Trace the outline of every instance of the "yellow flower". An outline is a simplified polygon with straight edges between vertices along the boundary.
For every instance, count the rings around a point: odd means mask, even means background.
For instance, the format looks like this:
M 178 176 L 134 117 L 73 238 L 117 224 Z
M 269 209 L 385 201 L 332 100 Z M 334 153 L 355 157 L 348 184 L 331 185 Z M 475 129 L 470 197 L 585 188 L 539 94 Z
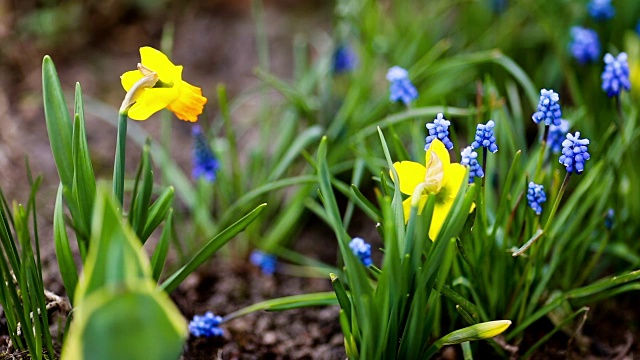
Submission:
M 145 120 L 160 110 L 166 108 L 174 113 L 179 119 L 193 122 L 197 121 L 197 116 L 201 114 L 207 99 L 203 97 L 201 89 L 182 80 L 182 66 L 175 66 L 162 52 L 150 47 L 140 47 L 141 62 L 136 70 L 125 72 L 121 77 L 121 83 L 126 92 L 132 90 L 133 94 L 127 94 L 127 103 L 122 105 L 126 107 L 131 106 L 128 110 L 128 116 L 135 120 Z
M 435 206 L 429 232 L 429 239 L 435 240 L 451 208 L 464 180 L 467 168 L 457 163 L 450 163 L 450 156 L 443 143 L 437 139 L 431 143 L 430 147 L 426 152 L 426 167 L 419 163 L 408 161 L 397 162 L 392 165 L 398 174 L 400 191 L 405 194 L 410 195 L 403 203 L 405 222 L 407 222 L 410 214 L 412 203 L 417 203 L 420 214 L 430 194 L 435 194 Z M 392 172 L 391 177 L 395 180 Z

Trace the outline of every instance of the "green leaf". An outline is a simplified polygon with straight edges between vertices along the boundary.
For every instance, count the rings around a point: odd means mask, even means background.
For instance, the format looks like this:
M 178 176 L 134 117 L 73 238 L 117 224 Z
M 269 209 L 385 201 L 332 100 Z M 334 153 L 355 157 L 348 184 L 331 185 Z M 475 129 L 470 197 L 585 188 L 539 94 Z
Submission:
M 168 213 L 166 218 L 165 225 L 158 243 L 153 253 L 151 260 L 152 271 L 152 275 L 154 280 L 158 281 L 162 272 L 165 262 L 172 236 L 173 236 L 173 210 L 171 209 Z
M 146 226 L 149 213 L 149 207 L 153 186 L 153 170 L 151 164 L 149 152 L 150 147 L 146 145 L 143 150 L 142 157 L 134 187 L 133 197 L 130 214 L 130 221 L 132 228 L 144 245 L 147 238 L 144 237 L 145 232 L 144 231 Z
M 73 214 L 75 227 L 80 236 L 84 238 L 89 238 L 89 232 L 95 200 L 96 188 L 96 182 L 86 137 L 85 126 L 83 116 L 76 114 L 73 126 L 73 142 L 72 147 L 74 172 L 72 193 L 73 199 L 66 199 L 76 203 L 75 211 Z M 81 102 L 80 88 L 78 84 L 76 91 L 76 101 Z
M 261 204 L 248 214 L 214 237 L 202 248 L 194 256 L 191 260 L 167 279 L 160 287 L 168 293 L 172 292 L 182 281 L 198 267 L 212 257 L 217 250 L 242 231 L 257 218 L 264 209 L 267 204 Z
M 61 181 L 65 187 L 71 188 L 73 180 L 72 139 L 72 124 L 58 76 L 53 62 L 49 56 L 45 56 L 43 60 L 42 70 L 43 92 L 43 98 L 46 122 L 51 148 L 58 172 Z
M 102 288 L 83 299 L 82 305 L 74 309 L 74 319 L 62 352 L 62 359 L 75 360 L 89 359 L 96 360 L 126 359 L 135 360 L 145 360 L 149 359 L 168 360 L 178 359 L 183 349 L 183 343 L 187 336 L 186 322 L 178 310 L 165 293 L 156 291 L 153 282 L 146 280 L 138 280 L 118 292 L 108 287 Z
M 334 292 L 323 292 L 319 293 L 313 293 L 289 296 L 268 300 L 256 303 L 227 315 L 223 318 L 223 322 L 227 322 L 233 319 L 258 311 L 266 310 L 267 311 L 280 311 L 304 307 L 338 305 L 338 301 Z
M 85 264 L 83 276 L 78 285 L 75 296 L 77 304 L 81 304 L 83 300 L 95 292 L 106 286 L 119 286 L 144 279 L 151 279 L 151 274 L 148 260 L 140 250 L 142 245 L 133 232 L 127 225 L 115 204 L 113 199 L 106 189 L 101 189 L 98 193 L 92 224 L 91 246 Z
M 56 199 L 54 214 L 54 235 L 55 249 L 59 267 L 64 286 L 71 303 L 73 306 L 76 286 L 78 281 L 78 272 L 73 257 L 64 221 L 64 217 L 62 201 L 62 184 L 60 184 Z
M 147 239 L 166 217 L 167 213 L 171 207 L 173 202 L 174 194 L 174 188 L 170 186 L 162 193 L 149 209 L 146 224 L 143 231 L 141 239 Z

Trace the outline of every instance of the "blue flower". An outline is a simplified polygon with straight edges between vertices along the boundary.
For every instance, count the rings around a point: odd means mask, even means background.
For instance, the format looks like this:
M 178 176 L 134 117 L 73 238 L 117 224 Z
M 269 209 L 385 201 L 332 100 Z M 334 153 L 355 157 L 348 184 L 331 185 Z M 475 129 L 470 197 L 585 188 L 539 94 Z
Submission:
M 640 21 L 639 19 L 636 25 L 635 30 L 635 31 L 638 36 L 640 36 Z
M 201 316 L 199 315 L 195 315 L 188 325 L 189 332 L 194 336 L 199 337 L 205 336 L 203 337 L 223 336 L 224 332 L 221 328 L 217 327 L 222 323 L 222 317 L 216 316 L 210 311 Z
M 614 209 L 610 208 L 609 208 L 605 216 L 605 227 L 607 230 L 611 230 L 613 227 L 615 219 L 615 213 Z
M 461 153 L 461 160 L 460 164 L 469 167 L 469 183 L 474 183 L 474 177 L 480 177 L 480 178 L 484 177 L 484 173 L 482 168 L 480 164 L 478 163 L 477 159 L 478 155 L 471 146 L 467 146 Z
M 449 150 L 453 148 L 453 144 L 448 137 L 449 133 L 448 129 L 450 125 L 450 121 L 445 119 L 442 113 L 438 113 L 436 119 L 431 123 L 427 123 L 426 126 L 429 132 L 429 136 L 426 137 L 426 141 L 425 150 L 428 150 L 431 143 L 434 139 L 438 139 L 442 141 L 445 146 Z
M 606 92 L 609 97 L 617 96 L 621 93 L 622 89 L 629 91 L 631 87 L 631 84 L 629 80 L 629 68 L 626 53 L 623 52 L 618 54 L 617 58 L 608 53 L 604 56 L 605 68 L 601 76 L 602 82 L 602 89 Z
M 528 184 L 527 199 L 528 203 L 531 208 L 535 211 L 536 215 L 540 215 L 542 211 L 541 203 L 546 202 L 546 195 L 544 191 L 544 186 L 531 182 Z
M 552 124 L 559 126 L 562 114 L 559 103 L 559 95 L 552 90 L 541 89 L 540 94 L 539 103 L 537 107 L 538 111 L 533 114 L 532 118 L 535 123 L 539 123 L 543 121 L 548 126 Z
M 250 256 L 250 262 L 254 265 L 260 267 L 263 274 L 268 275 L 273 275 L 275 272 L 277 264 L 277 257 L 274 255 L 265 253 L 259 250 L 254 250 Z
M 603 21 L 607 20 L 611 18 L 615 15 L 615 9 L 612 5 L 610 0 L 592 0 L 587 7 L 588 12 L 591 17 L 598 21 Z
M 192 158 L 192 177 L 196 180 L 203 178 L 208 182 L 214 182 L 216 178 L 216 174 L 220 166 L 218 161 L 215 157 L 201 129 L 197 124 L 192 129 L 192 135 L 194 140 L 194 144 Z
M 408 71 L 398 66 L 394 66 L 388 70 L 386 77 L 390 83 L 390 101 L 395 102 L 400 101 L 407 105 L 418 97 L 418 93 L 416 89 L 409 79 L 408 76 Z
M 507 8 L 508 4 L 508 0 L 491 0 L 491 9 L 496 13 L 500 13 L 504 11 Z
M 359 259 L 365 266 L 369 266 L 373 264 L 371 257 L 371 245 L 367 243 L 361 238 L 355 237 L 350 241 L 349 246 L 354 255 L 359 258 Z
M 562 148 L 562 143 L 565 138 L 569 130 L 569 122 L 561 118 L 559 126 L 553 125 L 550 126 L 547 141 L 547 143 L 553 153 L 559 153 Z
M 353 71 L 357 67 L 358 63 L 358 59 L 357 55 L 351 47 L 346 44 L 342 44 L 336 48 L 333 58 L 333 70 L 335 74 L 338 74 Z
M 571 28 L 572 41 L 570 44 L 570 49 L 573 56 L 580 64 L 584 64 L 597 61 L 600 54 L 600 45 L 598 35 L 594 30 L 577 26 Z
M 495 138 L 493 128 L 495 124 L 493 120 L 489 120 L 486 124 L 478 124 L 476 130 L 475 139 L 471 145 L 473 149 L 477 149 L 481 147 L 487 148 L 490 152 L 494 153 L 498 151 L 498 149 Z
M 575 135 L 567 132 L 566 138 L 562 144 L 563 147 L 562 154 L 559 158 L 559 162 L 565 166 L 568 172 L 574 172 L 578 174 L 583 173 L 585 162 L 590 159 L 590 155 L 588 152 L 589 139 L 580 139 L 580 132 L 576 132 Z

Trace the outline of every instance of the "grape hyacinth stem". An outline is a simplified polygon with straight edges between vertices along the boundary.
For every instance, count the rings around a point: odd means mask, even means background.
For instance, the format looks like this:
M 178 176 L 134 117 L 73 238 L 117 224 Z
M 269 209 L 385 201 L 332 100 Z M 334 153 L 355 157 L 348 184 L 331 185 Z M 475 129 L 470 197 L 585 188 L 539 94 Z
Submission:
M 538 160 L 536 167 L 535 176 L 535 181 L 539 183 L 542 181 L 541 175 L 541 171 L 544 160 L 545 153 L 547 145 L 547 139 L 549 135 L 550 127 L 549 125 L 546 125 L 545 128 L 541 142 L 540 152 Z
M 624 116 L 622 108 L 622 104 L 620 99 L 620 95 L 619 94 L 614 97 L 615 101 L 615 104 L 619 121 L 618 126 L 621 134 L 623 134 L 624 118 Z M 624 136 L 621 136 L 623 139 L 624 141 Z
M 534 236 L 524 245 L 519 249 L 513 253 L 513 257 L 519 256 L 532 246 L 534 243 L 543 238 L 547 235 L 551 224 L 559 206 L 561 200 L 566 189 L 572 173 L 571 172 L 567 172 L 554 202 L 551 212 L 543 229 L 538 229 Z

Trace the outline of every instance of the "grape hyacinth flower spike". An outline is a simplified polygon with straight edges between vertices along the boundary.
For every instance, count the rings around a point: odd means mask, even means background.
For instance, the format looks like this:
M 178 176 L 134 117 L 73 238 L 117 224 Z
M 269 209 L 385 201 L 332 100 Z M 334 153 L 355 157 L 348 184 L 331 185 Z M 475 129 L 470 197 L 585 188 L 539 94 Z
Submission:
M 561 118 L 559 126 L 551 125 L 549 130 L 549 134 L 547 138 L 547 143 L 551 150 L 555 154 L 560 153 L 562 149 L 562 143 L 565 138 L 569 130 L 569 122 Z
M 496 142 L 493 129 L 495 125 L 494 120 L 490 120 L 485 124 L 478 124 L 476 129 L 475 140 L 473 141 L 471 146 L 476 149 L 483 147 L 493 153 L 497 152 L 498 148 Z
M 537 108 L 538 111 L 533 114 L 532 119 L 537 124 L 543 121 L 546 126 L 553 125 L 559 126 L 562 114 L 559 103 L 559 94 L 552 90 L 542 89 L 540 92 L 539 102 Z
M 265 253 L 259 250 L 254 250 L 250 256 L 250 262 L 254 265 L 260 268 L 263 274 L 268 275 L 274 275 L 277 265 L 277 257 L 272 254 Z
M 354 255 L 367 267 L 371 266 L 373 263 L 371 257 L 371 245 L 367 243 L 361 238 L 355 237 L 350 241 L 349 246 Z
M 530 182 L 528 185 L 527 198 L 528 203 L 531 208 L 535 211 L 536 215 L 540 215 L 542 212 L 541 202 L 542 203 L 546 201 L 546 195 L 544 191 L 544 186 L 539 184 L 535 184 L 534 182 Z
M 446 149 L 450 150 L 453 148 L 453 144 L 449 138 L 449 133 L 448 129 L 450 125 L 450 121 L 446 120 L 442 113 L 438 113 L 436 119 L 431 123 L 426 123 L 426 128 L 428 129 L 429 133 L 425 140 L 426 141 L 425 150 L 428 150 L 433 140 L 438 139 L 445 145 Z
M 627 55 L 624 51 L 616 57 L 609 53 L 604 56 L 605 68 L 601 76 L 602 82 L 602 89 L 606 92 L 609 97 L 618 97 L 623 90 L 630 91 L 631 85 L 629 78 L 629 68 Z
M 591 0 L 589 4 L 587 5 L 587 9 L 589 14 L 594 20 L 599 21 L 605 21 L 611 19 L 615 14 L 615 9 L 611 3 L 611 0 Z
M 578 26 L 575 26 L 570 29 L 572 40 L 569 47 L 572 55 L 577 61 L 581 65 L 594 62 L 599 59 L 601 49 L 598 35 L 594 30 Z
M 336 49 L 333 58 L 333 70 L 334 74 L 340 74 L 350 72 L 356 69 L 358 62 L 358 58 L 356 54 L 352 48 L 347 44 L 340 44 Z
M 208 311 L 203 316 L 195 315 L 188 325 L 189 332 L 196 337 L 216 337 L 223 336 L 224 332 L 219 326 L 223 321 L 222 317 L 214 315 L 212 312 Z
M 416 89 L 409 79 L 407 70 L 398 66 L 394 66 L 387 71 L 386 78 L 390 83 L 390 101 L 395 102 L 401 102 L 406 106 L 418 97 L 418 93 Z
M 581 174 L 584 170 L 585 162 L 590 159 L 590 155 L 588 151 L 589 139 L 580 139 L 580 132 L 576 132 L 575 135 L 570 133 L 567 134 L 565 139 L 562 144 L 563 147 L 562 154 L 559 158 L 559 162 L 566 167 L 567 172 Z
M 477 160 L 478 155 L 471 146 L 467 146 L 461 153 L 461 159 L 460 164 L 469 167 L 469 183 L 473 183 L 475 177 L 484 178 L 484 172 Z
M 194 142 L 192 158 L 192 177 L 196 180 L 202 178 L 210 183 L 214 182 L 216 178 L 216 174 L 220 166 L 218 161 L 215 157 L 204 134 L 199 126 L 195 125 L 192 129 L 192 134 Z

